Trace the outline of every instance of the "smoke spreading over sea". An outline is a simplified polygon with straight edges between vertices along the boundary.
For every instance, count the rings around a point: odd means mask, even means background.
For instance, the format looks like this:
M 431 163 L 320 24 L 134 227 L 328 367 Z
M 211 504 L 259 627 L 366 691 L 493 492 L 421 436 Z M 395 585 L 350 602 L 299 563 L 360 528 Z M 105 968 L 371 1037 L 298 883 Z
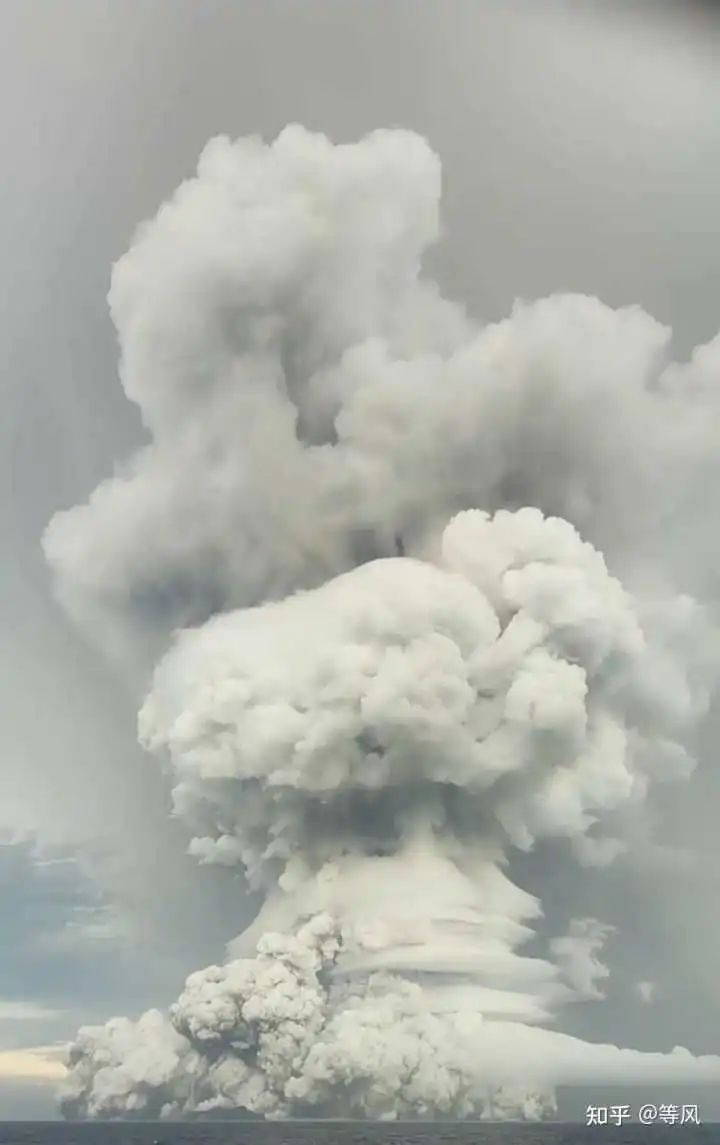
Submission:
M 719 1083 L 720 1056 L 647 1052 L 581 1040 L 561 1032 L 564 1006 L 603 995 L 603 920 L 577 917 L 538 954 L 527 954 L 543 905 L 508 876 L 508 856 L 548 839 L 565 840 L 567 862 L 599 868 L 619 860 L 656 786 L 691 779 L 691 739 L 716 687 L 719 644 L 716 624 L 717 534 L 708 527 L 707 489 L 719 487 L 720 339 L 698 348 L 687 363 L 672 362 L 671 332 L 637 306 L 614 311 L 592 296 L 560 295 L 516 305 L 507 320 L 482 327 L 423 274 L 422 256 L 439 235 L 440 163 L 423 139 L 403 130 L 379 131 L 350 146 L 290 126 L 269 146 L 257 138 L 210 141 L 192 178 L 143 226 L 113 272 L 109 301 L 120 344 L 122 387 L 142 413 L 146 443 L 82 505 L 55 516 L 44 539 L 60 598 L 72 616 L 142 688 L 139 740 L 158 759 L 198 862 L 236 867 L 264 900 L 255 921 L 229 945 L 227 961 L 192 973 L 174 1006 L 78 1031 L 62 1096 L 66 1117 L 170 1118 L 244 1111 L 267 1118 L 538 1119 L 554 1115 L 557 1086 Z

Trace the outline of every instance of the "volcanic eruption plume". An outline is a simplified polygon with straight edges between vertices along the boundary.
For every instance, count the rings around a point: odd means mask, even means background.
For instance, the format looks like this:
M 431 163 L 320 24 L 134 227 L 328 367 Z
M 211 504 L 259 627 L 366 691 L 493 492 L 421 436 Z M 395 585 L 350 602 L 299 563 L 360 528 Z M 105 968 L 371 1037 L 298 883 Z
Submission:
M 552 1110 L 558 1083 L 720 1080 L 720 1059 L 591 1045 L 547 1027 L 567 1000 L 600 996 L 602 924 L 576 919 L 543 958 L 523 954 L 541 904 L 507 877 L 507 854 L 544 838 L 566 839 L 581 864 L 607 865 L 623 850 L 622 815 L 642 806 L 653 783 L 689 777 L 688 736 L 709 701 L 717 655 L 711 595 L 715 556 L 697 492 L 716 480 L 719 342 L 700 348 L 686 366 L 669 361 L 670 333 L 637 307 L 616 311 L 582 295 L 517 305 L 508 320 L 480 328 L 421 274 L 421 257 L 438 232 L 439 163 L 422 138 L 388 130 L 343 147 L 293 126 L 274 141 L 215 139 L 203 152 L 196 177 L 183 185 L 114 268 L 109 302 L 122 346 L 122 385 L 142 412 L 148 442 L 123 470 L 96 490 L 88 504 L 57 516 L 45 538 L 62 602 L 110 651 L 141 669 L 160 657 L 139 715 L 140 741 L 166 764 L 175 814 L 186 821 L 198 861 L 241 867 L 265 901 L 252 926 L 232 942 L 227 963 L 193 973 L 172 1009 L 79 1031 L 63 1104 L 69 1116 L 152 1116 L 241 1109 L 270 1116 L 540 1116 Z

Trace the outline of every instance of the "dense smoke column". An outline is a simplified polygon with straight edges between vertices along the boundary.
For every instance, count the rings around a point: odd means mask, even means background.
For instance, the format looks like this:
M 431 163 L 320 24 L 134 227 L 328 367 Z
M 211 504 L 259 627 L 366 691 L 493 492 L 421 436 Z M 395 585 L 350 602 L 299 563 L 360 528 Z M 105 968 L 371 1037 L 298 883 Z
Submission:
M 421 139 L 407 132 L 380 132 L 343 148 L 293 127 L 268 148 L 258 140 L 213 140 L 201 157 L 197 178 L 183 185 L 115 268 L 109 301 L 121 341 L 123 386 L 142 411 L 150 443 L 84 506 L 57 516 L 45 543 L 64 603 L 114 653 L 145 666 L 163 652 L 140 714 L 140 741 L 168 764 L 175 813 L 187 823 L 198 860 L 241 867 L 266 900 L 254 924 L 232 944 L 230 962 L 193 974 L 172 1010 L 79 1032 L 63 1106 L 70 1116 L 148 1116 L 242 1110 L 273 1117 L 316 1113 L 374 1117 L 542 1116 L 554 1109 L 554 1085 L 578 1082 L 719 1079 L 719 1060 L 589 1045 L 543 1027 L 569 999 L 600 997 L 602 925 L 576 919 L 543 960 L 522 954 L 541 906 L 504 874 L 508 848 L 531 849 L 540 837 L 567 838 L 581 863 L 608 864 L 624 847 L 613 813 L 643 806 L 652 783 L 688 777 L 694 765 L 683 746 L 714 685 L 715 629 L 693 597 L 713 582 L 714 556 L 697 501 L 700 485 L 716 479 L 716 343 L 702 347 L 686 367 L 667 362 L 669 332 L 636 307 L 614 312 L 594 299 L 566 295 L 518 306 L 509 320 L 479 330 L 420 273 L 421 253 L 437 234 L 439 163 Z
M 508 320 L 478 330 L 419 273 L 423 251 L 438 236 L 439 162 L 423 141 L 408 132 L 377 132 L 354 146 L 337 146 L 293 126 L 268 147 L 255 139 L 211 141 L 201 156 L 197 177 L 182 185 L 114 268 L 109 302 L 121 345 L 121 376 L 126 395 L 140 408 L 150 443 L 95 492 L 87 504 L 55 517 L 44 543 L 66 606 L 110 649 L 164 651 L 174 628 L 316 584 L 369 558 L 416 551 L 428 526 L 446 521 L 459 508 L 519 508 L 530 504 L 567 519 L 617 567 L 657 579 L 684 555 L 685 575 L 708 573 L 708 533 L 701 494 L 717 476 L 718 340 L 698 349 L 687 367 L 668 363 L 670 332 L 636 306 L 614 311 L 591 297 L 561 295 L 517 306 Z

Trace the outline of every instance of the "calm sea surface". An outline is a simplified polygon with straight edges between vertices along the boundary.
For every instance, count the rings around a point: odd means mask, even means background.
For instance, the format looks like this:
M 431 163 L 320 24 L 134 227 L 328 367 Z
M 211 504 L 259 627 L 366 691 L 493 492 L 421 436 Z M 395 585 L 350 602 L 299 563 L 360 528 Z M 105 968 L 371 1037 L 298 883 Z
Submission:
M 369 1124 L 321 1122 L 245 1124 L 216 1122 L 187 1124 L 149 1123 L 86 1123 L 80 1124 L 19 1122 L 0 1124 L 0 1145 L 591 1145 L 683 1145 L 694 1142 L 704 1145 L 720 1145 L 720 1125 L 692 1126 L 655 1126 L 591 1127 L 568 1124 L 556 1125 L 418 1124 Z

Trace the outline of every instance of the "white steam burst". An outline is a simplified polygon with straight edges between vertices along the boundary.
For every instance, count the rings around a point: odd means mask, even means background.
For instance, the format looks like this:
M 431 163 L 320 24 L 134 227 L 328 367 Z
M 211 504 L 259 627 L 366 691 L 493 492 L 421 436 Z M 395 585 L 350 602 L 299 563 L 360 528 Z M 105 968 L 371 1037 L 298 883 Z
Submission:
M 622 849 L 611 815 L 645 801 L 651 783 L 689 776 L 693 765 L 682 744 L 713 686 L 715 633 L 692 598 L 672 587 L 704 589 L 713 550 L 696 516 L 697 488 L 718 471 L 714 444 L 718 399 L 710 384 L 720 347 L 710 343 L 683 368 L 664 361 L 669 333 L 637 308 L 616 312 L 589 298 L 564 296 L 517 307 L 509 321 L 478 330 L 419 273 L 423 248 L 436 237 L 440 167 L 423 141 L 406 132 L 383 132 L 343 148 L 293 127 L 274 142 L 214 140 L 202 155 L 197 178 L 184 185 L 115 268 L 111 293 L 126 392 L 139 405 L 152 440 L 126 470 L 50 525 L 45 543 L 66 606 L 116 653 L 151 656 L 185 625 L 161 661 L 140 714 L 140 741 L 170 763 L 174 809 L 192 831 L 191 851 L 203 862 L 238 865 L 267 897 L 256 921 L 231 947 L 231 962 L 193 974 L 167 1018 L 157 1011 L 79 1033 L 63 1105 L 72 1116 L 150 1116 L 241 1109 L 273 1117 L 315 1113 L 360 1116 L 540 1116 L 554 1110 L 554 1086 L 579 1082 L 720 1079 L 720 1059 L 645 1053 L 585 1043 L 542 1027 L 568 999 L 600 997 L 602 925 L 577 919 L 544 960 L 519 954 L 541 906 L 502 873 L 508 847 L 530 850 L 543 837 L 567 838 L 582 862 L 604 865 Z

